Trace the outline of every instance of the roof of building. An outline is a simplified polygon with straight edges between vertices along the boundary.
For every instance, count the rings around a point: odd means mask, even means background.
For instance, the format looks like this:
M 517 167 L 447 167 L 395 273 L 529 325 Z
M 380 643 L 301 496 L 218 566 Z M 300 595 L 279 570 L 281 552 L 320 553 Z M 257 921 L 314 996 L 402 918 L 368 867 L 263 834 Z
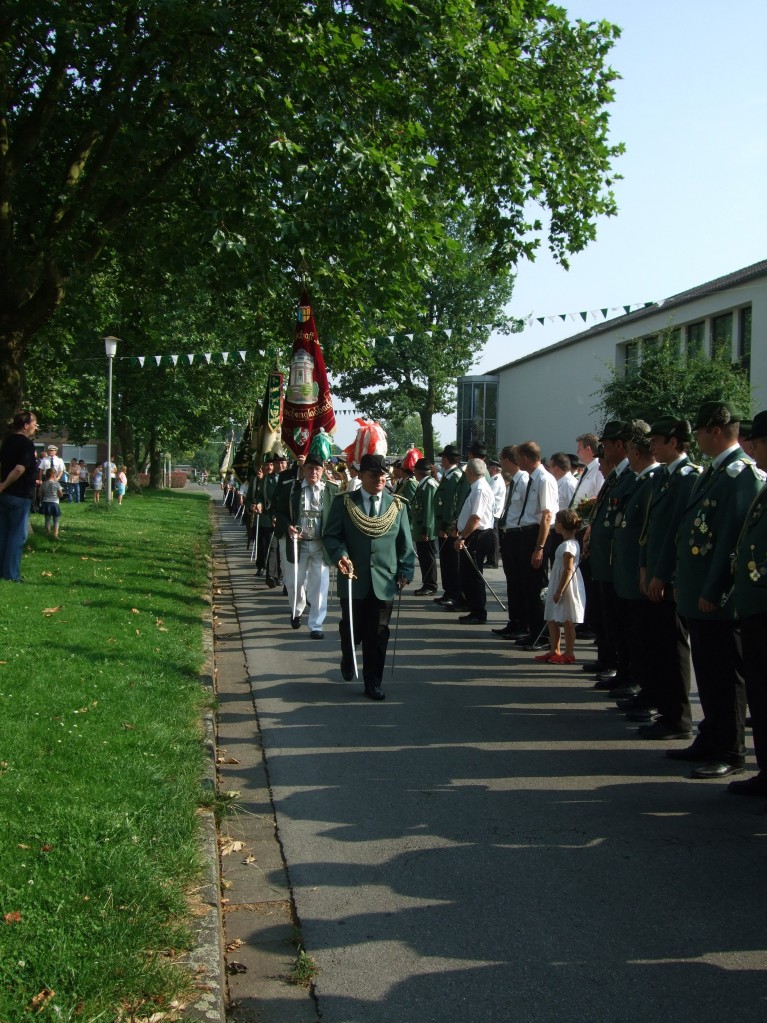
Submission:
M 767 275 L 767 259 L 680 293 L 657 303 L 651 303 L 640 309 L 605 321 L 577 334 L 526 355 L 489 371 L 494 374 L 538 357 L 549 352 L 575 344 L 589 338 L 613 331 L 618 327 L 640 322 L 662 311 L 669 310 L 687 303 Z

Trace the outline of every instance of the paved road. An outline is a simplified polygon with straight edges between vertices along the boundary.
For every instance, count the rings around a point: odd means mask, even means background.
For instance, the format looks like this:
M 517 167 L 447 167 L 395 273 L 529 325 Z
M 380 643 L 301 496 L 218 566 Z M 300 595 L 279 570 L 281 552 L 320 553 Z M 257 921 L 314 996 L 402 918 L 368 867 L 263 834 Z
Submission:
M 489 633 L 489 628 L 461 626 L 427 598 L 403 595 L 395 672 L 385 678 L 386 702 L 377 705 L 361 697 L 361 685 L 339 679 L 338 600 L 332 602 L 323 643 L 290 629 L 287 599 L 254 578 L 239 529 L 222 515 L 223 536 L 282 845 L 306 949 L 317 960 L 316 1003 L 322 1023 L 526 1023 L 534 1021 L 764 1021 L 767 1017 L 767 930 L 763 893 L 767 822 L 762 801 L 729 796 L 723 783 L 694 781 L 662 753 L 669 745 L 639 741 L 630 725 L 591 690 L 589 680 L 574 667 L 541 666 Z M 501 573 L 488 576 L 500 594 Z

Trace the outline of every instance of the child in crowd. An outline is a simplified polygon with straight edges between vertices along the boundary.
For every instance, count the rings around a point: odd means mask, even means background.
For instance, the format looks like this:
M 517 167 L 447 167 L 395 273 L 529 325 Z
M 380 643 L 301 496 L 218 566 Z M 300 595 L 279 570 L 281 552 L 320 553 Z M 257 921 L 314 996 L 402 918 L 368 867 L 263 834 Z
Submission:
M 575 660 L 575 625 L 584 622 L 585 590 L 579 567 L 580 554 L 575 535 L 582 521 L 573 509 L 563 509 L 555 515 L 554 530 L 564 539 L 555 552 L 546 598 L 544 617 L 548 623 L 550 651 L 535 658 L 536 661 L 560 664 L 573 664 Z M 565 650 L 564 655 L 560 650 L 560 625 L 564 626 Z
M 63 490 L 56 478 L 57 474 L 55 468 L 48 468 L 44 474 L 44 478 L 41 488 L 41 510 L 45 518 L 45 527 L 46 533 L 50 534 L 52 528 L 54 540 L 59 538 L 59 524 L 61 512 L 60 507 L 60 499 L 63 495 Z
M 100 497 L 103 486 L 103 475 L 101 466 L 97 465 L 94 470 L 91 481 L 94 503 L 98 504 L 100 501 Z
M 114 490 L 118 505 L 122 504 L 123 497 L 126 493 L 127 481 L 127 466 L 123 465 L 120 470 L 115 479 Z

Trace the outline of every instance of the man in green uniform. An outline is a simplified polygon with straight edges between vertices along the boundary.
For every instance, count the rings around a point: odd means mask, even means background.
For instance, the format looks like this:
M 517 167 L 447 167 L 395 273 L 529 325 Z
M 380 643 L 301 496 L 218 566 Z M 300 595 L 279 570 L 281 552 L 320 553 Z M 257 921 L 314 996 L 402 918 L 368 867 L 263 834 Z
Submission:
M 767 796 L 767 676 L 765 672 L 764 645 L 767 632 L 767 487 L 763 484 L 748 512 L 738 542 L 735 556 L 733 598 L 740 621 L 743 665 L 748 705 L 751 714 L 754 746 L 759 772 L 751 778 L 730 782 L 728 789 L 734 794 L 754 796 Z M 767 473 L 767 410 L 755 415 L 748 438 L 756 465 L 764 478 Z
M 680 519 L 676 550 L 676 581 L 678 610 L 688 621 L 693 665 L 704 718 L 692 745 L 686 749 L 666 751 L 669 758 L 699 763 L 692 773 L 693 778 L 721 778 L 743 770 L 745 758 L 745 734 L 746 698 L 742 664 L 740 627 L 731 597 L 732 585 L 731 561 L 743 523 L 762 484 L 760 473 L 738 445 L 738 425 L 742 414 L 724 399 L 702 404 L 694 427 L 699 450 L 712 461 L 698 479 Z
M 672 583 L 675 564 L 675 539 L 680 519 L 701 469 L 690 462 L 687 452 L 692 436 L 690 422 L 662 415 L 651 426 L 650 441 L 653 455 L 663 469 L 654 475 L 645 522 L 639 539 L 640 589 L 647 599 L 652 642 L 648 646 L 654 681 L 651 700 L 642 701 L 640 693 L 633 703 L 624 707 L 628 711 L 651 707 L 660 713 L 656 721 L 640 726 L 637 733 L 642 739 L 655 740 L 686 738 L 692 725 L 689 696 L 691 677 L 689 630 L 677 610 Z
M 447 445 L 439 456 L 442 460 L 443 474 L 435 494 L 434 509 L 440 547 L 439 552 L 442 583 L 444 592 L 442 598 L 436 598 L 435 602 L 450 610 L 464 610 L 465 606 L 459 584 L 459 555 L 450 539 L 459 508 L 455 506 L 460 489 L 463 494 L 461 505 L 468 489 L 462 487 L 463 474 L 460 464 L 460 451 L 453 445 Z
M 438 553 L 434 506 L 434 499 L 438 484 L 431 474 L 431 464 L 424 457 L 417 460 L 414 466 L 416 489 L 409 508 L 411 531 L 421 571 L 422 580 L 421 587 L 414 591 L 415 595 L 431 595 L 437 592 L 437 561 Z
M 394 595 L 412 581 L 415 559 L 406 505 L 403 501 L 385 490 L 386 468 L 381 455 L 364 455 L 360 462 L 361 488 L 335 501 L 323 534 L 324 547 L 330 561 L 339 567 L 339 593 L 342 615 L 339 627 L 342 647 L 341 674 L 348 681 L 353 677 L 353 652 L 350 623 L 353 623 L 354 639 L 362 644 L 363 678 L 366 697 L 379 701 L 385 699 L 382 684 Z M 348 582 L 350 577 L 352 581 L 350 601 Z

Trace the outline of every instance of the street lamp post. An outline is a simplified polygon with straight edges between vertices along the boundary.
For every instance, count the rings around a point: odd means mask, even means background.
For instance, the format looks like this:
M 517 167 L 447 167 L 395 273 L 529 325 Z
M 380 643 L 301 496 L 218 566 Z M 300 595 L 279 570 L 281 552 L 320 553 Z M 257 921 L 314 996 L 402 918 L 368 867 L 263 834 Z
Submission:
M 112 429 L 112 391 L 113 363 L 119 339 L 113 336 L 106 336 L 104 340 L 106 355 L 108 359 L 108 398 L 107 421 L 107 447 L 106 494 L 108 507 L 112 500 L 112 486 L 111 467 L 112 441 L 111 437 Z

